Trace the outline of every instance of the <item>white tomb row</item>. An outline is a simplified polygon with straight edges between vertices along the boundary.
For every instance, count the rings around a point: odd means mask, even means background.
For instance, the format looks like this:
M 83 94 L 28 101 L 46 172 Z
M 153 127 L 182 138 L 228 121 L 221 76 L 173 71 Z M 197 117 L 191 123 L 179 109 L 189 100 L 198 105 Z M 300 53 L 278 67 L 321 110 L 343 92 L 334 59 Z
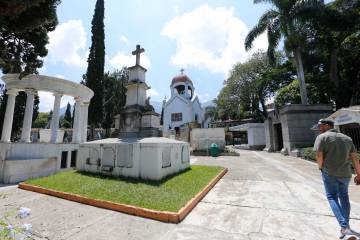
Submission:
M 68 168 L 75 165 L 79 143 L 87 141 L 87 130 L 88 108 L 90 100 L 94 94 L 92 90 L 83 85 L 70 81 L 54 77 L 30 74 L 19 80 L 19 74 L 6 74 L 2 78 L 6 85 L 8 98 L 2 132 L 0 146 L 0 182 L 7 183 L 12 183 L 41 176 L 45 176 L 56 172 L 64 168 Z M 55 97 L 52 117 L 51 122 L 51 129 L 42 131 L 40 138 L 42 139 L 40 143 L 32 143 L 30 138 L 32 122 L 34 98 L 38 91 L 52 92 Z M 59 128 L 60 108 L 61 98 L 65 95 L 74 97 L 76 103 L 74 121 L 73 138 L 72 143 L 66 144 L 62 142 L 62 132 Z M 11 132 L 13 123 L 15 99 L 20 91 L 24 91 L 27 95 L 26 105 L 20 141 L 15 143 L 11 143 Z M 74 159 L 73 165 L 70 162 Z M 47 141 L 42 141 L 43 139 L 47 139 Z
M 121 176 L 142 179 L 159 180 L 167 176 L 186 169 L 190 167 L 190 160 L 189 147 L 188 143 L 161 137 L 150 137 L 148 138 L 126 138 L 122 139 L 112 138 L 90 142 L 82 143 L 79 150 L 79 160 L 77 164 L 77 170 L 98 173 L 108 173 L 115 176 Z

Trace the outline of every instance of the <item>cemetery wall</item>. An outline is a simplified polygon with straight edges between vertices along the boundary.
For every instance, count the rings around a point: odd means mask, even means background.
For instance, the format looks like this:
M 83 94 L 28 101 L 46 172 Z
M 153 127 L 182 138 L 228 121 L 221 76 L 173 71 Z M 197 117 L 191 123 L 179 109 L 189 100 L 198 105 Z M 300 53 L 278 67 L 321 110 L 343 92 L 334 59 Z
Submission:
M 203 129 L 197 128 L 192 130 L 190 134 L 190 144 L 193 149 L 200 150 L 205 150 L 209 148 L 212 143 L 216 143 L 220 148 L 220 149 L 224 149 L 225 147 L 225 133 L 224 128 L 213 128 Z

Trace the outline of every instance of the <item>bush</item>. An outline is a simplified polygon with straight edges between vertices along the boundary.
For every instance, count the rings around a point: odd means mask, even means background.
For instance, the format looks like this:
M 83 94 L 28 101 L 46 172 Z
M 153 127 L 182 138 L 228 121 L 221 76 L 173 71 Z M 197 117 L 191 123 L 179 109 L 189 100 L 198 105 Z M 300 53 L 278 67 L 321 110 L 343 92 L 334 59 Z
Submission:
M 303 148 L 302 151 L 302 157 L 307 160 L 316 161 L 316 152 L 312 150 L 314 149 L 311 147 L 306 147 L 308 148 Z M 357 155 L 358 160 L 360 160 L 360 152 L 358 152 Z
M 302 157 L 307 160 L 316 161 L 316 152 L 312 150 L 314 149 L 311 147 L 306 147 L 308 148 L 303 148 L 302 152 L 303 151 Z

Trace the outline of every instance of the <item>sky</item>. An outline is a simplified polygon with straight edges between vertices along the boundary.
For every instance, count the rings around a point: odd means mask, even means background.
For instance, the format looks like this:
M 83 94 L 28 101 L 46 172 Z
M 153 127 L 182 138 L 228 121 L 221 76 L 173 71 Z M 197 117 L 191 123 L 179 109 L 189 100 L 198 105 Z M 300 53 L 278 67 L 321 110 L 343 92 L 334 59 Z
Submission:
M 170 92 L 170 84 L 173 77 L 179 74 L 181 68 L 185 68 L 185 73 L 194 83 L 195 91 L 201 102 L 212 100 L 217 96 L 233 65 L 239 62 L 244 62 L 255 50 L 267 48 L 267 40 L 265 35 L 256 39 L 252 52 L 246 52 L 244 48 L 244 40 L 248 32 L 257 22 L 260 16 L 272 6 L 263 4 L 253 4 L 253 0 L 135 0 L 129 1 L 105 0 L 105 40 L 106 56 L 105 71 L 111 71 L 135 64 L 135 57 L 130 54 L 139 43 L 145 49 L 145 53 L 141 55 L 141 65 L 148 69 L 146 76 L 146 83 L 152 87 L 147 91 L 152 101 L 162 101 L 166 95 L 169 100 Z M 80 82 L 86 70 L 88 53 L 91 42 L 91 23 L 96 0 L 62 0 L 57 9 L 59 23 L 55 31 L 49 33 L 48 55 L 44 60 L 44 67 L 40 70 L 40 74 L 59 77 L 76 82 Z M 50 93 L 40 92 L 40 112 L 52 110 L 53 98 Z M 65 107 L 68 101 L 72 103 L 73 99 L 69 97 L 63 97 L 61 105 Z

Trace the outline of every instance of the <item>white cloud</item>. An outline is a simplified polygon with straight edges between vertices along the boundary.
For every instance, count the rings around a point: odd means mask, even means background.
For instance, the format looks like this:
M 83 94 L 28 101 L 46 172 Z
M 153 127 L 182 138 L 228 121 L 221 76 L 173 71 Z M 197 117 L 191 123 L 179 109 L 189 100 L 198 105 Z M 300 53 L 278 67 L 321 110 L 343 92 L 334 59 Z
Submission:
M 147 96 L 154 97 L 155 96 L 159 96 L 159 93 L 155 90 L 151 88 L 148 90 L 147 91 Z
M 53 110 L 54 100 L 54 98 L 53 93 L 49 92 L 47 92 L 39 91 L 38 94 L 40 102 L 39 104 L 39 108 L 40 112 L 48 112 L 52 110 Z
M 40 112 L 49 112 L 53 110 L 54 102 L 54 98 L 53 93 L 50 92 L 40 91 L 39 90 L 38 94 L 40 102 L 39 104 L 39 108 Z M 62 108 L 66 106 L 69 101 L 73 106 L 74 102 L 75 102 L 73 97 L 64 95 L 61 99 L 61 102 L 60 107 Z
M 238 18 L 234 16 L 234 9 L 221 7 L 216 8 L 212 8 L 207 5 L 203 5 L 193 11 L 174 18 L 166 24 L 162 31 L 162 35 L 166 36 L 176 41 L 177 45 L 177 49 L 175 54 L 171 59 L 172 63 L 177 66 L 182 67 L 192 66 L 201 69 L 205 69 L 215 73 L 223 73 L 227 75 L 232 66 L 238 62 L 243 62 L 252 53 L 259 49 L 267 49 L 267 40 L 265 35 L 260 36 L 254 43 L 252 52 L 246 52 L 244 46 L 244 41 L 249 30 L 245 24 Z
M 125 36 L 121 36 L 121 39 L 120 37 L 121 42 L 122 42 L 126 44 L 128 44 L 128 40 Z
M 70 20 L 59 25 L 54 31 L 49 33 L 49 42 L 48 47 L 49 51 L 48 60 L 55 62 L 63 62 L 68 65 L 73 65 L 79 67 L 85 67 L 86 65 L 87 54 L 86 45 L 87 38 L 86 37 L 86 33 L 84 29 L 83 24 L 81 20 Z
M 55 77 L 63 79 L 64 79 L 66 78 L 62 75 L 60 74 L 56 74 L 58 75 L 55 75 Z
M 60 108 L 61 106 L 61 108 L 66 107 L 68 102 L 72 105 L 74 105 L 75 102 L 74 97 L 70 96 L 63 96 L 61 100 Z
M 135 65 L 136 59 L 134 55 L 126 54 L 123 52 L 119 52 L 109 60 L 110 64 L 113 68 L 120 69 L 125 66 L 128 67 Z M 150 60 L 146 54 L 146 53 L 142 54 L 141 55 L 140 60 L 140 64 L 147 69 L 149 69 L 151 68 L 151 64 Z
M 201 103 L 202 102 L 206 102 L 211 100 L 212 99 L 210 94 L 208 93 L 202 94 L 198 94 L 195 90 L 196 97 L 197 95 Z

